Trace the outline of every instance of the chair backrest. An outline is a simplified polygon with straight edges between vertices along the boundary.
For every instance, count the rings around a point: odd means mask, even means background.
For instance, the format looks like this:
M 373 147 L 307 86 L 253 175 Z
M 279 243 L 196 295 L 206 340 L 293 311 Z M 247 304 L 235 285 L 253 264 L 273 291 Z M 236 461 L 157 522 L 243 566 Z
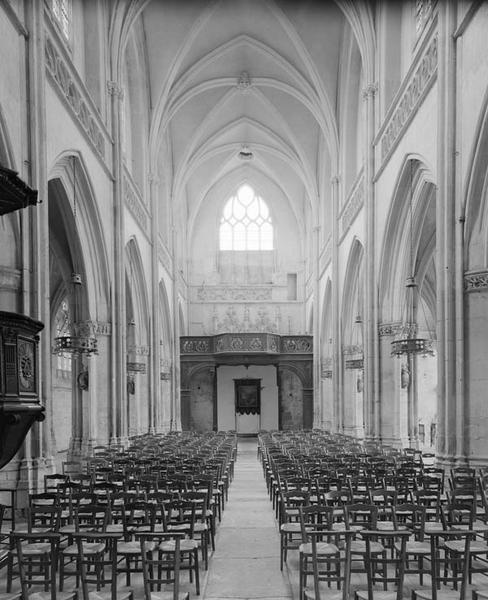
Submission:
M 76 533 L 72 534 L 78 549 L 77 563 L 80 571 L 83 600 L 90 600 L 90 590 L 88 574 L 89 568 L 93 566 L 93 558 L 85 555 L 84 548 L 84 542 L 92 544 L 97 543 L 105 544 L 106 549 L 110 555 L 110 570 L 101 569 L 101 579 L 98 581 L 103 585 L 110 584 L 111 600 L 117 600 L 117 541 L 119 536 L 117 533 L 97 532 L 88 532 Z M 105 575 L 110 571 L 110 576 Z
M 75 527 L 76 532 L 97 530 L 99 532 L 105 531 L 109 520 L 109 509 L 108 505 L 92 504 L 81 504 L 76 507 L 73 514 Z
M 327 582 L 327 584 L 336 583 L 338 588 L 342 589 L 342 600 L 348 600 L 350 592 L 351 566 L 351 542 L 354 532 L 349 530 L 336 531 L 332 530 L 327 531 L 321 529 L 306 531 L 311 544 L 311 556 L 314 591 L 314 600 L 321 600 L 320 583 L 322 581 Z M 329 545 L 327 553 L 317 551 L 317 547 L 318 543 L 324 543 L 324 539 Z
M 56 600 L 57 580 L 57 571 L 59 548 L 60 535 L 54 532 L 34 533 L 29 533 L 13 531 L 11 536 L 17 552 L 17 558 L 23 598 L 27 599 L 31 593 L 30 588 L 33 586 L 42 586 L 44 590 L 49 590 L 51 595 L 51 600 Z
M 456 589 L 460 586 L 459 600 L 465 600 L 469 578 L 471 543 L 476 538 L 476 532 L 468 529 L 463 530 L 460 529 L 456 530 L 445 530 L 430 533 L 431 541 L 431 561 L 432 565 L 431 590 L 431 599 L 436 600 L 440 589 L 441 584 L 448 584 Z M 456 568 L 452 569 L 441 568 L 440 561 L 441 553 L 439 553 L 440 539 L 442 539 L 445 552 L 443 553 L 445 557 L 449 555 L 448 551 L 454 548 L 456 556 L 450 555 L 450 560 L 456 561 Z M 459 546 L 460 541 L 464 543 Z
M 142 533 L 136 535 L 140 540 L 141 548 L 142 566 L 144 586 L 144 594 L 145 600 L 152 600 L 152 591 L 155 587 L 159 590 L 161 585 L 172 585 L 173 591 L 173 600 L 178 600 L 179 596 L 179 586 L 181 555 L 180 552 L 180 542 L 185 534 L 153 533 Z M 166 541 L 170 541 L 174 541 L 174 549 L 170 552 L 164 552 L 160 551 L 159 546 Z M 157 550 L 150 552 L 147 551 L 147 545 L 153 543 L 157 544 Z
M 27 524 L 29 533 L 32 533 L 34 530 L 39 529 L 55 532 L 58 530 L 60 524 L 61 510 L 60 506 L 56 505 L 33 505 L 27 508 Z
M 398 552 L 393 552 L 391 558 L 388 559 L 386 554 L 381 560 L 385 567 L 387 563 L 393 566 L 393 568 L 384 570 L 386 578 L 388 573 L 394 573 L 394 577 L 386 581 L 394 581 L 396 585 L 396 600 L 402 600 L 406 562 L 406 545 L 411 532 L 403 530 L 395 530 L 367 531 L 363 530 L 360 535 L 366 542 L 365 564 L 366 568 L 368 591 L 368 600 L 374 600 L 373 585 L 373 569 L 371 549 L 371 542 L 380 541 L 384 544 L 388 541 L 387 545 L 393 545 L 390 543 L 400 542 L 400 548 Z
M 376 530 L 378 513 L 378 507 L 373 504 L 359 503 L 354 504 L 345 505 L 346 528 L 353 528 L 357 530 L 359 526 L 363 529 L 372 530 Z
M 395 508 L 394 507 L 396 523 L 400 526 L 406 526 L 411 532 L 415 533 L 418 540 L 423 540 L 424 538 L 426 514 L 426 507 L 422 505 L 413 503 L 401 503 L 403 504 L 397 504 Z

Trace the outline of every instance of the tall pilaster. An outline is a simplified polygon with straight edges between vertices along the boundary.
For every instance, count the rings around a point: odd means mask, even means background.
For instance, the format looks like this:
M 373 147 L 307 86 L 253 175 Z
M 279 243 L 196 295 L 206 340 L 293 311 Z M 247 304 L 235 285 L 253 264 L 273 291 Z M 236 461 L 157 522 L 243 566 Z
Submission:
M 450 0 L 439 4 L 438 83 L 438 131 L 437 152 L 438 190 L 436 202 L 436 228 L 437 298 L 438 345 L 438 426 L 437 451 L 440 460 L 449 463 L 463 458 L 465 417 L 464 410 L 464 387 L 457 382 L 463 378 L 462 364 L 458 364 L 458 357 L 463 341 L 456 339 L 456 270 L 455 217 L 456 211 L 455 176 L 456 124 L 455 104 L 456 100 L 456 62 L 455 41 L 452 35 L 456 26 L 456 3 Z
M 342 344 L 340 322 L 339 289 L 338 283 L 339 279 L 339 229 L 338 225 L 339 205 L 339 189 L 340 181 L 338 175 L 331 178 L 332 194 L 332 246 L 331 250 L 332 254 L 332 307 L 331 314 L 332 324 L 331 328 L 332 332 L 332 398 L 333 405 L 332 418 L 332 428 L 337 432 L 342 432 L 344 421 L 344 407 L 342 387 L 341 350 Z
M 149 391 L 149 431 L 153 433 L 160 431 L 160 425 L 158 417 L 160 413 L 158 409 L 161 402 L 161 381 L 160 377 L 161 369 L 161 344 L 160 302 L 159 293 L 159 195 L 159 177 L 155 174 L 151 174 L 149 178 L 150 182 L 151 206 L 152 211 L 151 234 L 152 240 L 151 263 L 152 270 L 151 277 L 152 314 L 151 325 L 151 342 L 152 348 L 151 359 L 151 379 Z
M 377 439 L 380 435 L 378 380 L 379 378 L 379 368 L 378 349 L 379 345 L 378 328 L 377 273 L 375 255 L 375 223 L 376 219 L 375 204 L 374 171 L 375 102 L 377 84 L 371 83 L 363 91 L 363 96 L 365 103 L 364 170 L 364 200 L 366 224 L 365 231 L 365 265 L 366 269 L 365 284 L 365 293 L 364 344 L 364 397 L 365 439 Z
M 320 271 L 319 266 L 320 226 L 313 227 L 313 247 L 314 259 L 313 267 L 314 275 L 313 279 L 314 283 L 314 289 L 313 296 L 314 300 L 313 307 L 313 339 L 314 341 L 313 364 L 313 427 L 319 428 L 322 423 L 322 416 L 323 412 L 321 402 L 321 366 L 320 319 Z
M 112 396 L 111 410 L 112 424 L 111 439 L 115 442 L 124 442 L 128 434 L 127 411 L 127 376 L 126 363 L 127 359 L 125 279 L 124 224 L 123 168 L 122 155 L 122 112 L 123 90 L 117 81 L 109 81 L 107 87 L 111 100 L 113 151 L 113 172 L 114 176 L 113 195 L 114 235 L 113 262 L 114 272 L 112 302 Z

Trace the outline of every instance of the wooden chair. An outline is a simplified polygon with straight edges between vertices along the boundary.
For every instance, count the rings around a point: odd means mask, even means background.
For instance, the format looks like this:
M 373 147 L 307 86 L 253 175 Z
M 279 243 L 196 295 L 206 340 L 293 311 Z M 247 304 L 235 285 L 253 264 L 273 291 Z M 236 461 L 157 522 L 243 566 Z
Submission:
M 140 549 L 142 560 L 142 567 L 144 586 L 144 600 L 189 600 L 189 592 L 179 592 L 180 580 L 181 554 L 180 550 L 183 534 L 155 533 L 139 533 L 138 537 L 140 541 Z M 169 591 L 162 590 L 162 586 L 170 586 Z M 168 544 L 172 545 L 168 551 Z M 153 548 L 150 552 L 147 548 Z
M 317 529 L 307 531 L 307 535 L 309 548 L 307 561 L 312 569 L 306 568 L 303 572 L 303 576 L 300 580 L 299 600 L 321 600 L 321 598 L 329 600 L 348 600 L 350 591 L 351 565 L 351 542 L 355 532 L 347 530 L 337 531 Z M 307 588 L 307 574 L 313 575 L 313 588 Z M 327 593 L 321 594 L 321 582 L 327 583 Z M 336 585 L 337 592 L 333 592 L 329 589 L 332 584 Z M 306 552 L 303 547 L 300 552 Z
M 117 588 L 117 545 L 119 534 L 103 532 L 84 532 L 73 534 L 78 553 L 77 560 L 81 576 L 81 584 L 83 600 L 133 600 L 133 590 L 129 588 Z M 99 554 L 97 558 L 90 552 L 86 553 L 86 549 L 96 545 L 104 545 L 103 554 Z M 96 591 L 90 590 L 90 585 L 96 584 Z M 95 580 L 90 579 L 94 572 Z M 108 588 L 100 589 L 108 584 Z
M 60 535 L 52 532 L 38 533 L 29 533 L 13 531 L 11 535 L 14 542 L 19 569 L 22 593 L 22 600 L 28 600 L 32 597 L 36 600 L 77 600 L 78 595 L 76 590 L 64 591 L 57 591 L 57 570 Z M 42 586 L 42 590 L 31 593 L 32 586 Z
M 379 530 L 377 531 L 362 531 L 361 536 L 365 539 L 366 547 L 366 560 L 367 590 L 355 590 L 355 600 L 402 600 L 406 561 L 406 545 L 411 532 L 403 530 Z M 397 551 L 389 557 L 384 557 L 380 559 L 378 555 L 371 552 L 371 543 L 375 543 L 379 539 L 383 540 L 388 540 L 390 546 L 397 548 Z M 393 583 L 396 587 L 396 591 L 388 590 L 388 583 Z M 383 587 L 382 591 L 374 588 L 375 584 L 379 582 Z M 379 569 L 378 560 L 383 561 Z
M 430 538 L 432 571 L 430 588 L 412 590 L 412 600 L 465 600 L 469 577 L 470 551 L 471 542 L 477 534 L 471 530 L 452 530 L 448 531 L 433 531 L 428 534 Z M 450 553 L 451 547 L 459 548 L 460 543 L 462 547 L 461 553 L 456 551 L 455 556 Z M 448 583 L 450 588 L 443 587 Z

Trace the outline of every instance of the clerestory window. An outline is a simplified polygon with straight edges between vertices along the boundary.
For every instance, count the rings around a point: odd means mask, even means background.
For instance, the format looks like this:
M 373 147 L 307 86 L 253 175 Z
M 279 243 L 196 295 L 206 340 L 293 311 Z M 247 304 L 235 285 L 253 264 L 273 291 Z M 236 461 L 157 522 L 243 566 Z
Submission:
M 247 251 L 273 250 L 273 225 L 267 204 L 261 197 L 257 195 L 252 187 L 248 185 L 242 185 L 234 195 L 225 204 L 220 222 L 219 238 L 220 242 L 220 250 Z

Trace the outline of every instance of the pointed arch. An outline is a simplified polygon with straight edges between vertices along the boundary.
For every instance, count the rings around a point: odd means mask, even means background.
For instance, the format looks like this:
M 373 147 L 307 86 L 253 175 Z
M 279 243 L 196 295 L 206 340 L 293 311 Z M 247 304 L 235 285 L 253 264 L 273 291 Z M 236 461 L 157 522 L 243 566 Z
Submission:
M 345 275 L 342 306 L 342 337 L 346 344 L 351 345 L 355 341 L 351 338 L 353 334 L 352 327 L 355 319 L 358 315 L 362 320 L 364 316 L 363 312 L 362 300 L 365 295 L 361 292 L 364 288 L 363 276 L 364 270 L 362 267 L 364 256 L 364 248 L 359 239 L 354 238 L 350 250 Z
M 145 271 L 137 239 L 133 235 L 126 244 L 126 276 L 130 286 L 130 292 L 136 325 L 136 337 L 135 341 L 137 345 L 147 345 L 150 335 L 150 315 L 147 288 L 147 283 L 144 276 Z
M 379 280 L 380 318 L 383 322 L 401 321 L 405 294 L 405 283 L 408 276 L 415 274 L 421 296 L 429 301 L 429 311 L 435 315 L 435 276 L 432 272 L 432 264 L 431 259 L 435 251 L 435 187 L 431 171 L 421 156 L 409 153 L 404 159 L 395 185 L 389 213 L 387 218 L 379 269 Z M 422 283 L 426 281 L 425 296 Z
M 107 244 L 102 226 L 103 221 L 84 159 L 81 153 L 75 150 L 67 150 L 58 156 L 49 171 L 48 182 L 51 192 L 55 197 L 72 251 L 71 256 L 73 269 L 83 274 L 86 282 L 88 318 L 96 320 L 107 320 L 110 313 L 110 274 Z M 74 194 L 76 194 L 76 211 L 74 201 Z

